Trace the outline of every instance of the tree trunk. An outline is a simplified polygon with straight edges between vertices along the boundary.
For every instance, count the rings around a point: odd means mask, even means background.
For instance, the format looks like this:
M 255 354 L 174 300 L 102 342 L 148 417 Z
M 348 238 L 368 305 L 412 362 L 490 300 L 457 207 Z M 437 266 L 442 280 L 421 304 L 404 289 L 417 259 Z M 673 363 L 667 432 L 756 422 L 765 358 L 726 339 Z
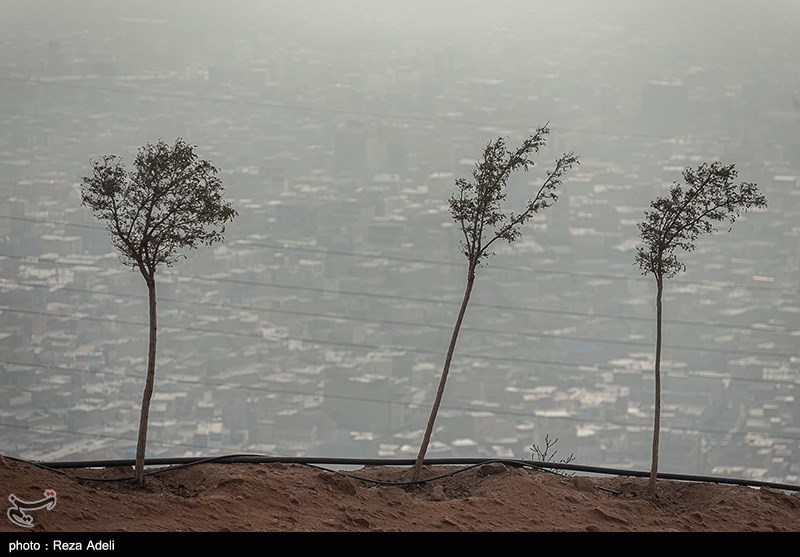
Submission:
M 155 369 L 157 329 L 156 298 L 155 281 L 153 277 L 146 278 L 149 301 L 149 342 L 146 381 L 143 393 L 135 465 L 135 481 L 140 486 L 144 485 L 144 464 L 150 403 L 153 394 Z
M 656 276 L 657 286 L 656 309 L 657 324 L 656 331 L 655 363 L 654 367 L 655 375 L 655 394 L 654 415 L 653 438 L 651 466 L 650 476 L 648 486 L 648 491 L 651 495 L 655 495 L 658 464 L 660 429 L 661 399 L 661 372 L 660 374 L 661 360 L 662 328 L 662 305 L 663 283 L 663 276 Z
M 412 480 L 417 481 L 419 480 L 424 460 L 432 433 L 436 417 L 442 400 L 446 382 L 460 329 L 471 294 L 475 278 L 474 265 L 470 265 L 466 287 L 457 319 L 452 334 L 449 346 L 434 403 L 429 418 L 422 443 L 413 469 Z

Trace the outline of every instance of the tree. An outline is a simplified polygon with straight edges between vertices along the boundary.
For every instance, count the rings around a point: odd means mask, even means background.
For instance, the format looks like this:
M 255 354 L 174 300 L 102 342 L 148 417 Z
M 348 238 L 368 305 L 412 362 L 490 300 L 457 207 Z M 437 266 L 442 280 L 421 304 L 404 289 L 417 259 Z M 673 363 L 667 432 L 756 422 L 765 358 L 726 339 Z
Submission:
M 146 378 L 141 407 L 135 466 L 135 480 L 141 486 L 144 480 L 144 463 L 150 402 L 154 388 L 157 330 L 155 271 L 162 265 L 170 267 L 179 259 L 186 256 L 178 253 L 182 248 L 194 249 L 200 244 L 210 245 L 223 239 L 225 223 L 232 220 L 238 213 L 223 200 L 223 188 L 215 167 L 195 154 L 195 146 L 187 145 L 180 137 L 172 147 L 161 141 L 140 148 L 134 163 L 135 170 L 127 172 L 117 155 L 105 155 L 98 161 L 91 161 L 91 174 L 82 180 L 82 202 L 99 219 L 106 221 L 112 245 L 118 250 L 122 264 L 139 270 L 147 286 L 149 303 L 149 343 Z
M 683 187 L 676 182 L 671 187 L 668 196 L 658 198 L 650 203 L 651 210 L 645 211 L 645 217 L 638 225 L 644 245 L 637 247 L 635 261 L 639 266 L 643 275 L 652 274 L 656 281 L 656 337 L 654 370 L 655 374 L 655 401 L 651 467 L 648 489 L 649 494 L 654 495 L 657 475 L 661 404 L 662 298 L 665 278 L 671 278 L 687 268 L 678 259 L 674 251 L 679 247 L 688 252 L 695 249 L 694 243 L 701 234 L 709 234 L 715 231 L 714 222 L 726 220 L 732 223 L 744 212 L 754 207 L 763 209 L 768 203 L 755 184 L 749 182 L 735 183 L 738 173 L 733 165 L 723 165 L 719 161 L 711 164 L 705 163 L 695 168 L 686 168 L 683 172 L 683 178 L 687 187 Z
M 461 242 L 462 251 L 468 259 L 466 287 L 452 334 L 434 402 L 412 474 L 414 481 L 418 481 L 442 398 L 457 340 L 474 284 L 476 271 L 493 252 L 488 251 L 498 239 L 512 243 L 521 236 L 520 228 L 535 214 L 556 202 L 558 195 L 557 189 L 565 173 L 578 163 L 578 157 L 571 152 L 563 155 L 555 161 L 555 167 L 549 171 L 533 197 L 529 199 L 522 213 L 505 212 L 502 206 L 507 196 L 507 181 L 512 174 L 521 169 L 526 171 L 535 164 L 531 157 L 545 146 L 549 128 L 546 124 L 524 140 L 519 148 L 512 150 L 507 148 L 505 139 L 501 137 L 487 144 L 472 173 L 473 182 L 460 178 L 455 181 L 457 192 L 449 198 L 450 213 L 463 235 Z

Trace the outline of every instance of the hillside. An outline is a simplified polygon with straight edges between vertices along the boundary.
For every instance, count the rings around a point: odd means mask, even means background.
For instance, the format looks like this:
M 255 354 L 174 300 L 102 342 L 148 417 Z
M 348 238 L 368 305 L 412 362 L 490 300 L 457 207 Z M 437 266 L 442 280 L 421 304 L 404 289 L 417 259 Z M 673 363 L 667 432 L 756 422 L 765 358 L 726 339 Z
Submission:
M 302 464 L 226 464 L 209 462 L 169 468 L 149 468 L 144 489 L 132 485 L 130 468 L 105 468 L 52 470 L 9 458 L 0 458 L 0 490 L 5 498 L 12 494 L 26 502 L 42 498 L 45 490 L 54 489 L 58 499 L 53 509 L 30 510 L 35 532 L 364 532 L 368 531 L 429 532 L 800 532 L 800 493 L 773 489 L 706 483 L 659 480 L 656 500 L 644 497 L 646 478 L 566 474 L 496 463 L 473 466 L 431 466 L 425 470 L 426 483 L 413 486 L 393 483 L 409 480 L 408 467 L 370 466 L 351 471 L 334 471 Z M 17 533 L 31 531 L 0 519 L 0 531 Z

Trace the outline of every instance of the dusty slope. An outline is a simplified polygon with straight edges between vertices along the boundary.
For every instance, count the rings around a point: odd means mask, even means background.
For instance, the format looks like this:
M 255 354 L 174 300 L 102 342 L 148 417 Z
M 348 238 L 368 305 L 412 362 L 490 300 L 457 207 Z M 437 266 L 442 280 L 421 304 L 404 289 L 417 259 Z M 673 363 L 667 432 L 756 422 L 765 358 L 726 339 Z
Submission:
M 51 509 L 30 510 L 35 532 L 185 531 L 202 532 L 234 531 L 302 532 L 381 531 L 418 532 L 460 531 L 489 532 L 800 532 L 800 493 L 740 486 L 659 480 L 657 500 L 644 498 L 645 478 L 567 475 L 494 463 L 471 467 L 429 467 L 424 474 L 433 480 L 417 486 L 390 485 L 409 479 L 408 467 L 366 467 L 349 473 L 298 464 L 234 464 L 206 463 L 168 469 L 151 469 L 143 490 L 130 483 L 131 470 L 122 468 L 47 470 L 25 462 L 0 457 L 0 493 L 5 501 L 12 494 L 25 502 L 41 499 L 48 488 L 57 491 L 57 504 Z M 4 517 L 0 522 L 0 532 L 27 532 Z

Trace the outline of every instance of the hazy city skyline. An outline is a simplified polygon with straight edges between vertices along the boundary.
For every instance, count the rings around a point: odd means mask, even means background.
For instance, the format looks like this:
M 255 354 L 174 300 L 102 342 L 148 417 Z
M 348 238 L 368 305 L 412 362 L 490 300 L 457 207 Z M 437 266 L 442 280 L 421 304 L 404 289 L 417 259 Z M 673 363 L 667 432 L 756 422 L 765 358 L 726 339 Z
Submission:
M 531 457 L 530 445 L 556 435 L 560 450 L 585 465 L 648 466 L 653 401 L 654 284 L 634 266 L 638 219 L 686 167 L 716 160 L 737 166 L 740 180 L 756 182 L 770 205 L 698 241 L 696 251 L 685 256 L 686 272 L 666 283 L 662 472 L 706 473 L 800 482 L 800 404 L 796 403 L 800 361 L 800 140 L 800 6 L 793 2 L 536 1 L 396 3 L 353 1 L 118 2 L 0 0 L 0 445 L 6 454 L 35 460 L 132 457 L 147 349 L 147 294 L 141 277 L 120 265 L 104 227 L 81 205 L 79 186 L 93 159 L 116 153 L 130 166 L 140 145 L 182 137 L 219 168 L 228 198 L 239 213 L 220 246 L 200 247 L 158 278 L 160 332 L 149 453 L 160 457 L 248 452 L 316 456 L 414 457 L 425 424 L 463 288 L 466 265 L 447 206 L 456 178 L 467 177 L 486 143 L 502 135 L 512 144 L 548 121 L 552 132 L 532 171 L 511 181 L 509 208 L 524 202 L 531 186 L 562 152 L 575 151 L 582 163 L 566 178 L 559 201 L 527 224 L 518 242 L 501 246 L 477 279 L 429 455 Z

